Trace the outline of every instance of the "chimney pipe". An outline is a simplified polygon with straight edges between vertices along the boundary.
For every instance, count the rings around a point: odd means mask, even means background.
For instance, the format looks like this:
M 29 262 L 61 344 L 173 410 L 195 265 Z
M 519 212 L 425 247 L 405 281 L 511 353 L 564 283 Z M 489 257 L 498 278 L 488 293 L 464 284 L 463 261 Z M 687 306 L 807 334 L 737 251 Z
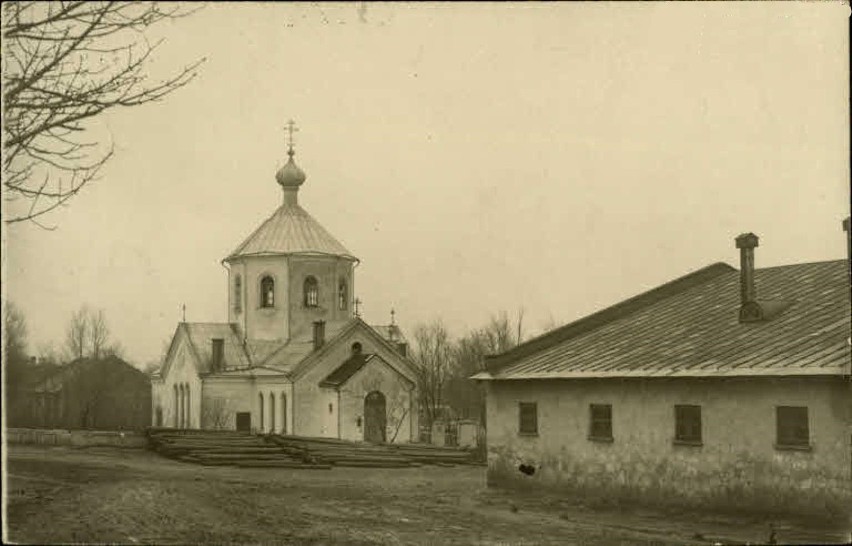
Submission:
M 740 281 L 741 303 L 743 305 L 757 301 L 754 277 L 754 250 L 758 246 L 758 238 L 753 232 L 739 235 L 735 240 L 736 244 L 736 248 L 740 249 Z
M 314 321 L 313 324 L 313 336 L 314 350 L 318 350 L 324 345 L 325 339 L 325 321 Z
M 211 364 L 214 372 L 219 371 L 222 369 L 224 357 L 224 339 L 220 338 L 211 338 L 212 346 L 212 360 Z

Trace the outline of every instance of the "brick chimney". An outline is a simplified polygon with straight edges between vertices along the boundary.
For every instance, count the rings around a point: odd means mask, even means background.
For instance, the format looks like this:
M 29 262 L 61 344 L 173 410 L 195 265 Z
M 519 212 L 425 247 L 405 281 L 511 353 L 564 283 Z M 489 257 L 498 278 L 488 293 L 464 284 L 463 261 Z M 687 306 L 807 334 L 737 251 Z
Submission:
M 221 371 L 224 361 L 224 339 L 220 338 L 211 338 L 212 348 L 212 354 L 211 367 L 214 372 Z
M 325 321 L 314 321 L 313 324 L 313 340 L 314 350 L 318 350 L 324 345 L 325 339 Z
M 740 286 L 741 304 L 739 313 L 741 322 L 746 322 L 752 320 L 760 320 L 759 316 L 755 316 L 755 307 L 757 312 L 756 314 L 760 316 L 760 309 L 757 303 L 757 298 L 755 285 L 754 262 L 754 250 L 758 245 L 758 237 L 752 233 L 744 233 L 735 238 L 736 248 L 740 249 Z

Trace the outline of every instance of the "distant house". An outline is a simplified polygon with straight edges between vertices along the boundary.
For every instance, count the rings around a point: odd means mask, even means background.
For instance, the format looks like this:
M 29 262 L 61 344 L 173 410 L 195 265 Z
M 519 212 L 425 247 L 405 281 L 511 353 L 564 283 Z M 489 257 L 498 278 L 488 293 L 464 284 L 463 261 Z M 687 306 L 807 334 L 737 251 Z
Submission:
M 753 269 L 758 237 L 748 233 L 735 239 L 741 254 L 740 272 L 722 262 L 709 266 L 527 342 L 487 361 L 487 371 L 474 377 L 487 383 L 488 484 L 548 487 L 578 494 L 590 493 L 649 502 L 847 515 L 852 502 L 852 384 L 850 380 L 850 281 L 847 260 Z
M 117 357 L 111 356 L 106 358 L 96 359 L 87 358 L 79 359 L 61 367 L 32 386 L 29 392 L 29 426 L 48 428 L 116 430 L 121 429 L 139 429 L 150 426 L 151 386 L 148 375 Z

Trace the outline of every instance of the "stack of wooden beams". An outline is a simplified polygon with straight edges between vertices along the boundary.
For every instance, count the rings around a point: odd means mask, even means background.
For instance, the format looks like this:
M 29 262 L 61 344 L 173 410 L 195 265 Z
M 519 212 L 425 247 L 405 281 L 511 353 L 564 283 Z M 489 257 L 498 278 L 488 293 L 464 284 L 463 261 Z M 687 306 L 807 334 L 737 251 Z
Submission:
M 179 460 L 204 465 L 225 465 L 243 467 L 267 467 L 313 469 L 328 469 L 331 465 L 320 463 L 308 463 L 302 458 L 292 456 L 274 444 L 266 442 L 263 437 L 252 435 L 248 433 L 211 431 L 189 431 L 170 429 L 150 429 L 148 433 L 149 446 L 162 455 Z
M 374 444 L 325 438 L 274 435 L 267 439 L 279 446 L 283 451 L 308 463 L 325 463 L 337 466 L 390 468 L 402 468 L 419 466 L 424 464 L 446 466 L 452 466 L 458 464 L 476 464 L 471 452 L 455 448 L 446 448 L 420 444 Z

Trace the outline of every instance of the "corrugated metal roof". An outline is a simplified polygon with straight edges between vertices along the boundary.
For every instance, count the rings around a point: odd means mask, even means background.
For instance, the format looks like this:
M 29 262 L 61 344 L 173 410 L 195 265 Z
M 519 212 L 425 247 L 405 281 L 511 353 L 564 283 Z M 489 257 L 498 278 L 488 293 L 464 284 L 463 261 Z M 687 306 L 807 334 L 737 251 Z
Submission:
M 357 260 L 351 253 L 311 216 L 297 204 L 283 204 L 228 256 L 224 261 L 230 261 L 240 256 L 259 255 L 315 254 L 335 255 Z
M 754 273 L 758 298 L 791 303 L 770 321 L 751 323 L 739 323 L 740 292 L 738 271 L 723 264 L 714 265 L 558 329 L 489 360 L 487 373 L 478 375 L 478 379 L 516 379 L 594 377 L 779 375 L 846 374 L 850 373 L 850 289 L 846 260 L 757 269 Z

